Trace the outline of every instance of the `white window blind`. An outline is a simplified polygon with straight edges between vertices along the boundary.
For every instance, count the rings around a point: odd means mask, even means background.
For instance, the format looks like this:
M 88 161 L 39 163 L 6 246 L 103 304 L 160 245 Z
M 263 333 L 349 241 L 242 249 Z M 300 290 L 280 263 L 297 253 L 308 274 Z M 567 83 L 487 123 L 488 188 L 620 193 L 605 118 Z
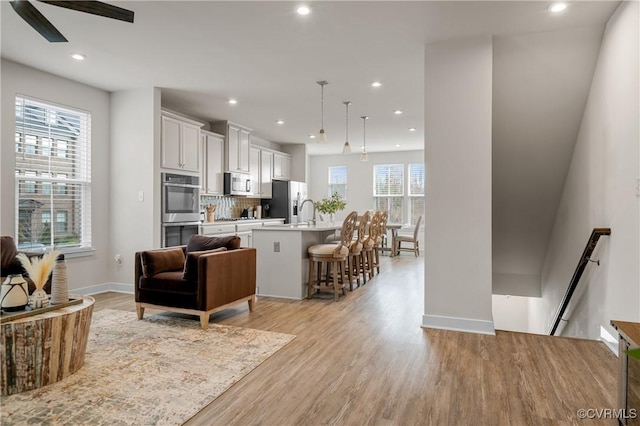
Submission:
M 425 209 L 425 172 L 424 163 L 413 163 L 408 165 L 408 186 L 409 190 L 408 193 L 410 202 L 409 215 L 409 222 L 411 225 L 415 225 L 419 217 L 424 215 Z
M 330 196 L 337 192 L 341 196 L 344 201 L 347 197 L 347 166 L 328 166 L 328 196 Z
M 15 130 L 16 136 L 16 238 L 19 248 L 55 248 L 91 247 L 91 117 L 89 113 L 18 95 L 15 102 L 16 114 Z
M 388 223 L 403 223 L 404 185 L 404 164 L 376 164 L 373 169 L 374 175 L 374 210 L 388 211 Z

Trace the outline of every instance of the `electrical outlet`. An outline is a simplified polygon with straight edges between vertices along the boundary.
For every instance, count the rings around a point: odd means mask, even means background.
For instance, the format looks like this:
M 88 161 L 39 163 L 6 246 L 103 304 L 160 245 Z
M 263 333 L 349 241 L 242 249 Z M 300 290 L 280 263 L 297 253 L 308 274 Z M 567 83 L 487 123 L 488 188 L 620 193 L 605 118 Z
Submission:
M 280 252 L 280 242 L 274 242 L 273 248 L 274 250 L 274 252 Z
M 143 190 L 139 190 L 138 193 L 138 200 L 139 202 L 143 202 L 144 200 L 144 192 Z

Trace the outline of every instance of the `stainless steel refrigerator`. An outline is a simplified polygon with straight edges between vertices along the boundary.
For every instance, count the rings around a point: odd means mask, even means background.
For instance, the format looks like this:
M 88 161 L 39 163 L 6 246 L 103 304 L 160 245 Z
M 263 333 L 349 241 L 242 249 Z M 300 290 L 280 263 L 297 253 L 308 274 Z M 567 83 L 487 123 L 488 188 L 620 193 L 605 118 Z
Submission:
M 307 187 L 305 182 L 272 180 L 272 198 L 268 201 L 269 207 L 268 216 L 274 218 L 285 218 L 285 223 L 295 223 L 309 220 L 311 217 L 312 207 L 307 203 L 304 207 L 304 212 L 299 212 L 299 207 L 303 200 L 307 199 Z

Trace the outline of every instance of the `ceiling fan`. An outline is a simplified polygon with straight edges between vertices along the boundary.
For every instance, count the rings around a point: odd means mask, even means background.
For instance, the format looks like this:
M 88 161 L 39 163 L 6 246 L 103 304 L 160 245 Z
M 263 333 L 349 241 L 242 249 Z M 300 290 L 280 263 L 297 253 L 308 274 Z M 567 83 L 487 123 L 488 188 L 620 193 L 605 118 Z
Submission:
M 30 25 L 46 39 L 50 42 L 66 42 L 68 41 L 46 17 L 34 6 L 27 0 L 15 0 L 10 1 L 11 5 L 21 18 Z M 134 19 L 134 12 L 126 9 L 111 5 L 98 1 L 59 1 L 37 0 L 44 3 L 86 13 L 123 21 L 133 23 Z

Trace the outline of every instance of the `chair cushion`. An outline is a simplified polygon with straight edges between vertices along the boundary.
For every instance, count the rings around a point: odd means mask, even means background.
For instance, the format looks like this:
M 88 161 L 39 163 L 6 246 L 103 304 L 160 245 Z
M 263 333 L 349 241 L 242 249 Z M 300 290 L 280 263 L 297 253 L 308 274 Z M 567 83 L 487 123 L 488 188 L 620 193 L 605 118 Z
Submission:
M 181 271 L 160 272 L 152 276 L 144 276 L 140 278 L 139 289 L 147 290 L 151 290 L 165 292 L 170 292 L 188 294 L 192 294 L 197 293 L 197 281 L 188 281 L 183 279 L 183 272 Z
M 227 251 L 227 247 L 220 247 L 213 250 L 203 251 L 199 251 L 191 252 L 187 253 L 186 260 L 184 264 L 183 279 L 189 281 L 198 281 L 198 261 L 200 256 L 211 253 Z
M 167 249 L 142 252 L 142 263 L 143 275 L 150 277 L 159 273 L 173 271 L 183 271 L 185 260 L 185 255 L 182 248 L 178 247 Z
M 311 246 L 307 249 L 309 254 L 325 256 L 335 256 L 336 254 L 335 252 L 338 247 L 338 244 L 319 244 Z M 349 252 L 348 247 L 342 246 L 337 256 L 346 256 Z
M 395 241 L 415 242 L 415 239 L 412 237 L 414 236 L 397 236 Z
M 228 250 L 232 250 L 240 248 L 241 238 L 237 236 L 218 237 L 212 236 L 192 235 L 187 244 L 186 251 L 187 253 L 191 252 L 206 251 L 224 247 Z

